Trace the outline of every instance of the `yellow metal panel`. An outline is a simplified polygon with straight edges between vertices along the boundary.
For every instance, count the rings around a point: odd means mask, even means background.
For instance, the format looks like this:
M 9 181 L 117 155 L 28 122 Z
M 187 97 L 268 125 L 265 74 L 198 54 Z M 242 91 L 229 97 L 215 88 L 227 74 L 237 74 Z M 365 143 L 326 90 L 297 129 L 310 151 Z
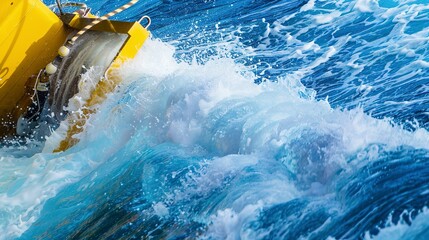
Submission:
M 44 66 L 55 58 L 58 49 L 65 41 L 69 32 L 65 27 L 61 20 L 39 0 L 1 0 L 0 3 L 0 119 L 5 119 L 10 118 L 10 115 L 20 98 L 24 95 L 25 83 L 31 75 L 37 74 Z M 0 135 L 4 135 L 6 131 L 11 130 L 4 127 L 0 129 Z
M 122 22 L 104 21 L 99 24 L 106 24 L 99 26 L 99 31 L 126 31 L 123 29 L 128 29 L 126 32 L 129 36 L 113 62 L 107 71 L 106 77 L 108 78 L 98 83 L 90 98 L 82 109 L 82 113 L 71 113 L 66 120 L 69 122 L 69 127 L 66 138 L 63 140 L 55 151 L 58 152 L 66 150 L 74 145 L 79 141 L 73 136 L 76 134 L 82 132 L 84 124 L 89 117 L 94 111 L 94 106 L 100 103 L 106 99 L 107 94 L 111 93 L 114 89 L 122 80 L 117 70 L 122 65 L 124 61 L 134 58 L 146 39 L 148 38 L 149 32 L 138 23 L 131 23 L 125 24 Z M 105 25 L 105 29 L 101 28 Z
M 99 31 L 108 32 L 121 33 L 130 35 L 129 32 L 134 28 L 143 28 L 140 24 L 133 22 L 125 22 L 109 20 L 104 20 L 94 26 L 89 30 L 94 31 Z M 92 18 L 80 18 L 73 14 L 66 14 L 60 18 L 70 27 L 79 30 L 80 30 L 93 22 L 95 20 Z M 146 31 L 145 28 L 140 31 Z

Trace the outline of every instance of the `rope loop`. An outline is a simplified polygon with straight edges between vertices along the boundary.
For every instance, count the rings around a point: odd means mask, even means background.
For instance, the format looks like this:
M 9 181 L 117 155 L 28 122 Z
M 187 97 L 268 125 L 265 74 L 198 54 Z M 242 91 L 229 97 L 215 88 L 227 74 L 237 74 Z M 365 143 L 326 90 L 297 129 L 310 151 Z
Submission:
M 146 29 L 148 29 L 151 24 L 151 18 L 148 16 L 146 15 L 142 17 L 138 20 L 138 23 L 142 23 L 140 22 L 145 19 L 147 23 L 147 25 L 143 27 Z

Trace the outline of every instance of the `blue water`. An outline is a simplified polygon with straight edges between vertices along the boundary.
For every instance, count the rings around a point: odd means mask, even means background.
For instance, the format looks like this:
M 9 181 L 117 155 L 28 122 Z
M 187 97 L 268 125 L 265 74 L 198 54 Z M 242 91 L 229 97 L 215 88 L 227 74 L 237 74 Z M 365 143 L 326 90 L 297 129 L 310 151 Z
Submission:
M 121 74 L 125 80 L 90 119 L 76 146 L 62 153 L 50 152 L 62 134 L 58 129 L 44 142 L 29 140 L 27 145 L 0 147 L 0 239 L 299 239 L 429 239 L 429 2 L 425 0 L 254 1 L 201 0 L 195 1 L 147 0 L 114 17 L 123 20 L 137 20 L 143 15 L 152 16 L 151 37 L 145 44 L 134 61 L 124 64 Z M 128 1 L 95 0 L 86 2 L 100 16 Z

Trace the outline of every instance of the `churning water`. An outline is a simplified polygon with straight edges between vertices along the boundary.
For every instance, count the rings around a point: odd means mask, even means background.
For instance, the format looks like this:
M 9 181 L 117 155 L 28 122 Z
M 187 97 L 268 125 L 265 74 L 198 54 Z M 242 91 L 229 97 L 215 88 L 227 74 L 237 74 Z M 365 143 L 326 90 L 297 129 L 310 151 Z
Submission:
M 62 153 L 50 152 L 59 140 L 60 132 L 55 132 L 43 143 L 32 141 L 20 146 L 5 146 L 0 149 L 0 239 L 234 239 L 428 239 L 429 235 L 429 6 L 428 0 L 311 0 L 307 1 L 209 0 L 187 1 L 143 0 L 116 19 L 137 20 L 142 14 L 152 17 L 151 36 L 134 60 L 125 64 L 121 71 L 125 80 L 89 120 L 76 146 Z M 93 0 L 85 2 L 101 15 L 128 1 Z M 91 69 L 83 77 L 91 80 Z

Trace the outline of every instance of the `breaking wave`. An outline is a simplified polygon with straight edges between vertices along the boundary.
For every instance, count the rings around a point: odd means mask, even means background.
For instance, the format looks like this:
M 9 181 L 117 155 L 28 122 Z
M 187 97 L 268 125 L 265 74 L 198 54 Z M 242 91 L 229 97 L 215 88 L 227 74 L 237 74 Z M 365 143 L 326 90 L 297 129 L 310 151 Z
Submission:
M 61 137 L 60 128 L 42 143 L 31 141 L 21 146 L 5 146 L 0 149 L 0 239 L 131 239 L 135 238 L 268 239 L 425 239 L 428 235 L 429 168 L 428 97 L 428 61 L 429 7 L 422 1 L 311 1 L 247 1 L 146 1 L 118 18 L 135 20 L 143 12 L 153 18 L 152 37 L 146 42 L 136 58 L 121 68 L 124 81 L 89 120 L 75 147 L 60 153 L 51 153 Z M 93 10 L 102 14 L 121 4 L 110 1 L 95 1 Z M 93 70 L 89 70 L 83 78 L 91 81 Z

